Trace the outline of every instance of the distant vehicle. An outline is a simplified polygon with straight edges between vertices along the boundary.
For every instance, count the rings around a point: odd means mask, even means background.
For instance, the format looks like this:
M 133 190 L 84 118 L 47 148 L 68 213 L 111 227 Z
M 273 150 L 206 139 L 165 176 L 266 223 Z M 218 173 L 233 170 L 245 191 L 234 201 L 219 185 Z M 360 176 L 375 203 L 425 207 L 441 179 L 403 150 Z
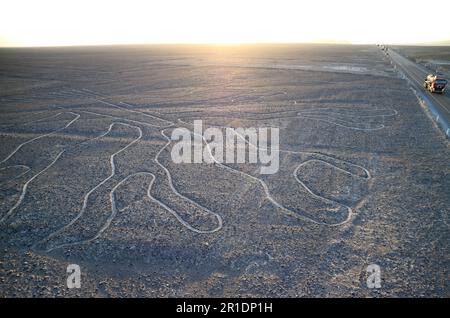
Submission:
M 444 93 L 448 83 L 446 79 L 442 76 L 437 74 L 431 74 L 429 75 L 428 75 L 424 82 L 423 86 L 429 91 L 432 93 Z

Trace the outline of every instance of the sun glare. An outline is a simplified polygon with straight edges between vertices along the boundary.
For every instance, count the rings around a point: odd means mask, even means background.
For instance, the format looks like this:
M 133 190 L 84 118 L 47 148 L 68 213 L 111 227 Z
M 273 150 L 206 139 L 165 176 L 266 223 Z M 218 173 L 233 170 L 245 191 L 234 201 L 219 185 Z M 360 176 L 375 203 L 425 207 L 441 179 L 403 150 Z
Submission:
M 148 1 L 130 0 L 124 1 L 102 0 L 79 0 L 75 1 L 47 0 L 36 1 L 30 0 L 1 0 L 2 16 L 0 20 L 0 46 L 37 46 L 145 43 L 251 43 L 272 42 L 276 43 L 313 42 L 372 43 L 378 42 L 399 43 L 427 42 L 450 39 L 450 31 L 447 27 L 432 33 L 422 26 L 425 22 L 421 2 L 417 0 L 401 0 L 395 1 L 385 0 L 371 1 L 345 0 L 298 1 L 279 0 L 275 1 L 253 0 L 240 1 L 234 0 L 221 1 L 207 0 L 160 0 Z M 450 2 L 444 1 L 437 12 L 433 12 L 433 19 L 444 21 L 444 16 L 450 9 Z

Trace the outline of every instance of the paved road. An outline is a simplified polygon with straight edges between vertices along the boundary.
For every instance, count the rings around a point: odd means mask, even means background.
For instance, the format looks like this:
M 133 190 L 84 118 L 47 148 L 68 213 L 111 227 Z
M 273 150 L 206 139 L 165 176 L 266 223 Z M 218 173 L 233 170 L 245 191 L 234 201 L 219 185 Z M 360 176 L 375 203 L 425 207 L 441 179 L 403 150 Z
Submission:
M 447 122 L 450 122 L 450 91 L 448 90 L 442 95 L 437 94 L 433 94 L 427 91 L 423 87 L 423 82 L 428 74 L 433 73 L 429 70 L 428 70 L 423 66 L 413 62 L 394 51 L 390 49 L 389 53 L 392 59 L 398 66 L 410 79 L 415 85 L 417 89 L 423 92 L 435 105 L 439 109 L 441 114 L 447 119 Z

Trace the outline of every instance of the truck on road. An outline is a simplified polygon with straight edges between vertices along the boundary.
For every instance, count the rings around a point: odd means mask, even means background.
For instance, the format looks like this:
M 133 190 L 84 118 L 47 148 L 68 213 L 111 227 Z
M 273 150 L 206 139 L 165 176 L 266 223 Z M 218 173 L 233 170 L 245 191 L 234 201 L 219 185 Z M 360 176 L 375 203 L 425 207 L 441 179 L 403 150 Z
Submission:
M 438 93 L 443 94 L 447 86 L 447 81 L 443 76 L 436 74 L 431 74 L 427 76 L 427 77 L 424 81 L 423 87 L 432 93 Z

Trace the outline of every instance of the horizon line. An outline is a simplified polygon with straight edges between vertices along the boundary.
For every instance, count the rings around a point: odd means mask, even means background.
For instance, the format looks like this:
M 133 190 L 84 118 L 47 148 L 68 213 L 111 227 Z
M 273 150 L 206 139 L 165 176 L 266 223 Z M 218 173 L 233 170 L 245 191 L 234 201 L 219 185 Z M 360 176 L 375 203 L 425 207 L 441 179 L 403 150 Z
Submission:
M 218 43 L 210 42 L 166 42 L 150 43 L 146 42 L 126 43 L 109 43 L 87 44 L 73 44 L 51 45 L 0 45 L 0 49 L 8 48 L 17 49 L 24 48 L 22 49 L 31 48 L 60 48 L 83 47 L 124 46 L 174 46 L 178 45 L 183 46 L 183 45 L 202 46 L 235 46 L 258 45 L 309 45 L 313 44 L 320 45 L 379 45 L 412 46 L 450 46 L 450 40 L 441 40 L 443 41 L 423 42 L 401 43 L 375 42 L 359 43 L 353 43 L 350 41 L 322 41 L 300 42 L 234 42 L 225 43 L 216 42 Z

